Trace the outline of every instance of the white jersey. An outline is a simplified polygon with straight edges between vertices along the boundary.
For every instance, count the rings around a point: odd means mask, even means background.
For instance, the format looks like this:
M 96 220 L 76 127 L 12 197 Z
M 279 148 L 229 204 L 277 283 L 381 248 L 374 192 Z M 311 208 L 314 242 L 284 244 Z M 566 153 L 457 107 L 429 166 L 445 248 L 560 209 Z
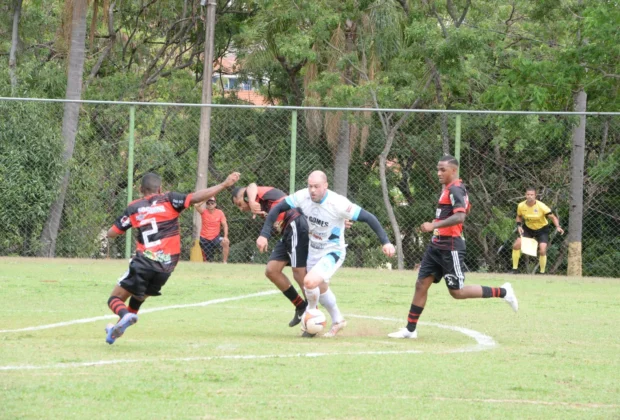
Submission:
M 286 202 L 293 208 L 300 208 L 308 221 L 309 237 L 310 241 L 309 254 L 317 256 L 317 254 L 324 255 L 330 252 L 335 251 L 345 252 L 346 246 L 344 237 L 345 223 L 345 219 L 357 220 L 361 209 L 358 205 L 352 203 L 345 197 L 328 189 L 320 203 L 316 203 L 312 200 L 308 189 L 306 188 L 286 197 Z

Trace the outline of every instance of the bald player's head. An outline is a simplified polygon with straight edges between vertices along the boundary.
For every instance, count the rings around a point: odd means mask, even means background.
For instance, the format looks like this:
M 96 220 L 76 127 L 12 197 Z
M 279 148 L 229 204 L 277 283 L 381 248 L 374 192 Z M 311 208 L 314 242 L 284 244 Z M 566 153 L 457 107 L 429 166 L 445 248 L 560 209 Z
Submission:
M 324 197 L 327 192 L 328 186 L 327 177 L 325 173 L 321 171 L 313 171 L 308 178 L 308 189 L 310 193 L 312 201 L 320 203 Z

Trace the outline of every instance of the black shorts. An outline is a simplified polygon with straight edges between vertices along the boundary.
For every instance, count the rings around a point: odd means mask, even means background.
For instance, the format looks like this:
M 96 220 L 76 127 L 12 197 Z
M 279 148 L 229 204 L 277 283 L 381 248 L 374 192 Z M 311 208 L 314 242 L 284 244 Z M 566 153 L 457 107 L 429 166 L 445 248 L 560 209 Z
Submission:
M 146 296 L 157 296 L 161 295 L 160 291 L 167 281 L 171 274 L 153 270 L 146 261 L 142 260 L 146 257 L 140 256 L 135 256 L 130 262 L 128 271 L 122 275 L 117 284 L 137 297 L 142 298 Z
M 523 225 L 523 236 L 529 238 L 534 238 L 539 243 L 544 243 L 549 244 L 549 235 L 550 227 L 551 226 L 547 225 L 542 228 L 537 230 L 533 230 L 529 228 L 525 225 Z
M 284 229 L 282 237 L 277 243 L 269 258 L 269 261 L 286 261 L 288 265 L 294 268 L 302 267 L 306 267 L 306 263 L 308 254 L 309 241 L 308 232 L 308 224 L 304 215 L 298 217 L 294 220 Z
M 203 257 L 203 261 L 214 261 L 215 254 L 216 250 L 221 247 L 221 243 L 223 238 L 219 236 L 211 240 L 200 237 L 199 243 L 201 248 Z
M 419 270 L 418 279 L 422 279 L 432 275 L 434 278 L 434 283 L 438 283 L 442 277 L 445 279 L 446 284 L 449 289 L 458 290 L 463 288 L 465 279 L 464 272 L 465 267 L 464 263 L 465 255 L 465 250 L 442 250 L 429 246 L 424 254 Z

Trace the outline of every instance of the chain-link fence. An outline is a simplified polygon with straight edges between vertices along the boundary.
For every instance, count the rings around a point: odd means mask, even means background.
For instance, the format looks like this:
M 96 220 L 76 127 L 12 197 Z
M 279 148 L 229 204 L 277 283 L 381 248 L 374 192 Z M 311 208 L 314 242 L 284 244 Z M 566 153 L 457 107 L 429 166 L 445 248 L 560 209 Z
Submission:
M 389 111 L 360 111 L 219 106 L 212 108 L 208 185 L 219 183 L 232 171 L 242 172 L 240 187 L 253 182 L 289 192 L 292 169 L 296 189 L 304 188 L 308 174 L 315 169 L 327 172 L 330 188 L 346 192 L 351 200 L 377 216 L 394 242 L 396 230 L 400 233 L 404 269 L 415 269 L 431 236 L 419 232 L 419 224 L 433 219 L 441 187 L 436 176 L 437 161 L 445 152 L 461 154 L 460 176 L 468 187 L 473 209 L 465 224 L 468 269 L 472 271 L 507 272 L 511 267 L 511 250 L 515 235 L 516 204 L 523 201 L 526 187 L 536 187 L 539 199 L 555 211 L 564 229 L 568 229 L 572 135 L 578 116 L 558 114 L 458 113 Z M 64 103 L 0 100 L 0 218 L 0 255 L 43 256 L 44 239 L 54 241 L 50 254 L 57 257 L 98 258 L 124 258 L 125 239 L 107 240 L 104 234 L 127 204 L 130 108 L 135 107 L 133 170 L 133 198 L 137 197 L 142 174 L 153 171 L 163 176 L 164 189 L 190 193 L 195 186 L 200 118 L 199 106 L 81 103 L 75 147 L 68 165 L 63 164 L 64 141 L 62 134 Z M 620 276 L 620 170 L 620 114 L 587 115 L 582 248 L 584 276 Z M 254 244 L 263 222 L 233 207 L 229 191 L 218 195 L 218 206 L 227 215 L 231 245 L 229 263 L 266 263 L 267 255 L 258 253 Z M 366 225 L 358 223 L 346 232 L 348 250 L 346 266 L 377 267 L 388 262 L 381 252 L 378 240 Z M 548 273 L 566 274 L 568 236 L 552 234 L 548 250 Z M 58 229 L 49 229 L 50 210 L 58 202 L 61 182 L 67 166 L 71 173 Z M 182 259 L 188 259 L 192 241 L 192 210 L 181 214 Z M 391 224 L 381 185 L 381 155 L 385 156 L 385 177 L 390 206 L 393 210 L 397 226 Z M 522 258 L 520 270 L 532 273 L 538 260 L 534 258 Z M 296 132 L 291 131 L 296 117 Z

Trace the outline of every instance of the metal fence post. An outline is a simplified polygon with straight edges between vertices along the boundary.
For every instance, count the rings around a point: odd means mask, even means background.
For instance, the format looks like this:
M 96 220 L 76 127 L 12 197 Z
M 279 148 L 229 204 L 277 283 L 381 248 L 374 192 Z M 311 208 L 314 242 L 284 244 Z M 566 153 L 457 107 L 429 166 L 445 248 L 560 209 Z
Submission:
M 130 106 L 129 134 L 128 143 L 128 158 L 127 181 L 127 205 L 133 200 L 133 180 L 134 158 L 134 138 L 135 116 L 135 106 Z M 131 232 L 127 232 L 126 237 L 125 254 L 125 258 L 129 259 L 131 255 L 131 248 L 132 236 Z
M 291 131 L 291 148 L 290 171 L 290 177 L 289 194 L 293 194 L 295 191 L 295 186 L 296 164 L 296 151 L 297 129 L 297 110 L 292 110 Z

